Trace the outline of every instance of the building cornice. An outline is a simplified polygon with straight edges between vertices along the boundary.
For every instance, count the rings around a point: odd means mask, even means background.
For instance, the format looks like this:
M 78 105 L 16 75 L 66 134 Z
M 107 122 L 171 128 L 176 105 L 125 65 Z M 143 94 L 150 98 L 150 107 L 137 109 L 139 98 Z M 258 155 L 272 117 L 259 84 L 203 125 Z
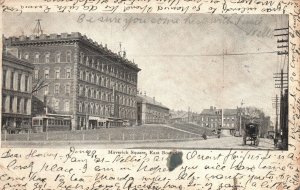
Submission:
M 3 54 L 2 56 L 2 60 L 15 63 L 22 66 L 26 67 L 32 70 L 34 69 L 34 65 L 31 63 L 24 60 L 22 60 L 10 55 L 7 55 Z M 7 65 L 4 63 L 3 61 L 3 65 Z
M 104 55 L 109 58 L 109 60 L 119 63 L 123 64 L 125 66 L 135 70 L 138 72 L 141 70 L 136 64 L 121 56 L 116 53 L 113 52 L 109 49 L 96 42 L 84 35 L 78 32 L 73 32 L 70 34 L 66 33 L 56 34 L 51 34 L 49 35 L 43 34 L 39 36 L 33 35 L 29 36 L 25 36 L 13 37 L 5 38 L 5 41 L 6 45 L 10 46 L 29 46 L 27 45 L 37 46 L 55 44 L 59 44 L 66 43 L 73 44 L 77 42 L 79 42 L 83 44 L 92 48 L 101 54 Z

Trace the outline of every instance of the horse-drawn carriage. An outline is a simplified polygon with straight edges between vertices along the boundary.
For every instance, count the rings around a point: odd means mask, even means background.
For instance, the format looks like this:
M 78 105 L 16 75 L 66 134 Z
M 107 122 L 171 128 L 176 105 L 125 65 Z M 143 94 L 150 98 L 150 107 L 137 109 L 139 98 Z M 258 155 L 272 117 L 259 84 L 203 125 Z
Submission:
M 254 144 L 252 145 L 258 146 L 259 142 L 259 125 L 256 123 L 249 123 L 245 125 L 244 133 L 243 138 L 243 145 L 246 145 L 247 141 L 251 141 L 251 145 Z

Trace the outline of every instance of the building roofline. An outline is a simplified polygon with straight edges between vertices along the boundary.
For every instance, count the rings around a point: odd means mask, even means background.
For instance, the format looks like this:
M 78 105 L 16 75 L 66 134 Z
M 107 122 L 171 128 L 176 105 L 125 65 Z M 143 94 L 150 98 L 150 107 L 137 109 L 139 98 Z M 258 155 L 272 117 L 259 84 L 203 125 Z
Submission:
M 34 69 L 34 65 L 31 63 L 23 59 L 20 59 L 12 55 L 7 54 L 3 53 L 2 56 L 2 60 L 5 60 L 11 62 L 15 62 L 23 66 L 25 66 L 31 69 Z
M 17 45 L 23 45 L 34 44 L 42 42 L 49 43 L 54 43 L 60 41 L 64 41 L 66 42 L 74 40 L 79 41 L 94 48 L 102 53 L 104 53 L 109 54 L 114 61 L 120 62 L 124 64 L 124 65 L 136 70 L 139 71 L 142 69 L 138 68 L 138 65 L 114 52 L 95 41 L 89 38 L 85 35 L 83 35 L 79 32 L 74 32 L 70 33 L 65 33 L 57 34 L 57 33 L 46 35 L 48 34 L 42 34 L 38 36 L 36 35 L 27 36 L 23 35 L 18 37 L 12 36 L 4 39 L 6 44 Z

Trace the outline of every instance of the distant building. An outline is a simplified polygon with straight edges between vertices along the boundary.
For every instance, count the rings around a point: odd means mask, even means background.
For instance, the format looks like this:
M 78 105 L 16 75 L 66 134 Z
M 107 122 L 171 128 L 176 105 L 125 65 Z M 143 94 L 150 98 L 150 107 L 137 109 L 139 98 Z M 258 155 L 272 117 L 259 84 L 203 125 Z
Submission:
M 32 77 L 34 66 L 30 63 L 24 60 L 19 59 L 12 54 L 4 50 L 4 53 L 2 55 L 2 126 L 1 130 L 5 129 L 10 133 L 14 133 L 25 132 L 30 129 L 31 123 L 31 106 L 32 96 L 31 92 L 32 86 Z
M 170 122 L 175 123 L 184 123 L 189 122 L 189 116 L 188 112 L 184 111 L 172 111 L 170 114 Z
M 205 127 L 212 128 L 216 129 L 221 127 L 223 129 L 234 130 L 238 127 L 238 123 L 239 119 L 237 109 L 223 109 L 223 127 L 222 124 L 222 109 L 216 109 L 216 107 L 211 106 L 210 109 L 203 109 L 203 110 L 197 117 L 197 122 L 200 126 Z
M 18 49 L 18 56 L 33 63 L 35 67 L 33 78 L 33 84 L 43 83 L 42 87 L 34 93 L 33 114 L 37 116 L 41 114 L 55 114 L 60 116 L 64 115 L 70 122 L 72 130 L 88 129 L 101 127 L 120 126 L 124 121 L 136 124 L 136 101 L 138 74 L 140 70 L 136 64 L 131 61 L 127 60 L 125 52 L 114 53 L 105 46 L 91 40 L 77 32 L 69 34 L 66 33 L 45 35 L 45 34 L 28 36 L 12 37 L 6 39 L 7 46 Z
M 156 101 L 154 97 L 152 98 L 145 95 L 138 94 L 137 97 L 137 120 L 139 125 L 144 124 L 163 124 L 168 122 L 169 120 L 169 108 Z

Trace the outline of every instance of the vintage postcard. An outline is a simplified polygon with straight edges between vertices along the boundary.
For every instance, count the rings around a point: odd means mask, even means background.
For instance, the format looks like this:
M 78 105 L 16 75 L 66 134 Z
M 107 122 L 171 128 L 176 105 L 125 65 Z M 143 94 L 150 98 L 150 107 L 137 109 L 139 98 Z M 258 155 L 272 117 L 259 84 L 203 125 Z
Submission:
M 235 189 L 296 189 L 300 187 L 299 166 L 299 22 L 300 14 L 298 2 L 293 1 L 135 1 L 46 1 L 2 2 L 2 72 L 1 150 L 0 189 L 78 189 L 93 190 L 100 189 Z

